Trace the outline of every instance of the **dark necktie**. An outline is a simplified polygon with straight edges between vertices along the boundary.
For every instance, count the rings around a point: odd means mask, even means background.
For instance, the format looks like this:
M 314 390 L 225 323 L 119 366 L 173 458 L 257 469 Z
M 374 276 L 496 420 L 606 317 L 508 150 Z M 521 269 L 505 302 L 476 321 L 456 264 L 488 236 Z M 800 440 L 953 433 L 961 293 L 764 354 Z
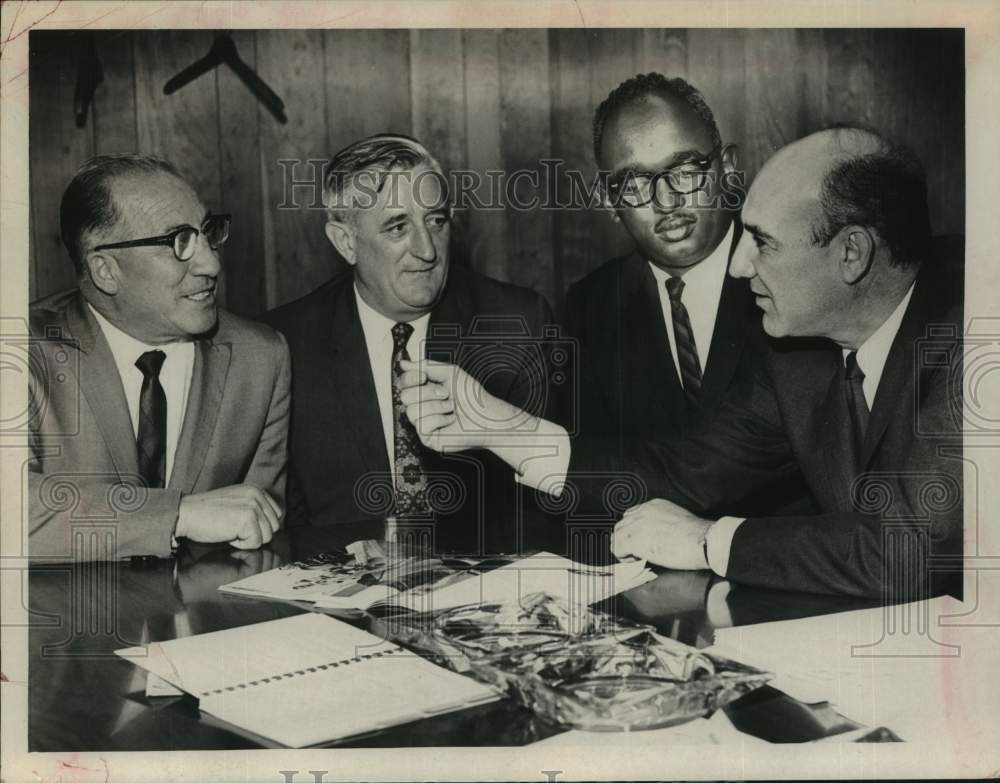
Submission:
M 137 443 L 138 460 L 140 473 L 150 488 L 165 488 L 166 468 L 166 437 L 167 403 L 164 391 L 159 380 L 159 374 L 166 356 L 163 351 L 153 350 L 142 354 L 134 364 L 143 373 L 143 381 L 140 392 Z
M 399 363 L 401 359 L 410 360 L 406 346 L 413 329 L 409 323 L 396 323 L 391 330 L 394 345 L 392 359 L 392 390 L 394 425 L 394 465 L 395 511 L 397 516 L 418 515 L 426 514 L 429 510 L 427 498 L 427 479 L 420 455 L 421 445 L 415 428 L 406 415 L 405 406 L 401 403 L 399 382 L 402 372 Z
M 700 392 L 702 380 L 702 371 L 694 338 L 693 331 L 687 309 L 681 300 L 685 282 L 679 277 L 667 277 L 666 286 L 669 295 L 675 341 L 683 388 L 689 402 L 696 403 Z
M 863 389 L 864 374 L 857 362 L 856 351 L 851 351 L 845 359 L 845 390 L 847 405 L 852 425 L 852 443 L 854 450 L 856 466 L 859 470 L 863 467 L 861 463 L 864 442 L 867 430 L 870 413 Z

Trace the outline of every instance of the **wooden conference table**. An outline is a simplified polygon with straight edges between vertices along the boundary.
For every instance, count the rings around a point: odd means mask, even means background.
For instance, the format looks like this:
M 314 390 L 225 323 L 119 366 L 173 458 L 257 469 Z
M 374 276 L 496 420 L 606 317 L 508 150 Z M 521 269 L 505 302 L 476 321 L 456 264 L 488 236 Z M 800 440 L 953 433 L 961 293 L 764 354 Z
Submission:
M 219 585 L 322 552 L 340 551 L 351 541 L 385 536 L 384 523 L 366 522 L 283 530 L 266 549 L 243 553 L 224 547 L 183 547 L 175 560 L 68 563 L 30 566 L 29 603 L 31 614 L 29 665 L 29 750 L 38 751 L 220 750 L 258 747 L 248 739 L 201 721 L 195 700 L 188 697 L 145 697 L 145 673 L 112 653 L 119 648 L 275 619 L 305 610 L 292 604 L 230 597 L 216 591 Z M 620 616 L 655 626 L 660 632 L 700 648 L 712 643 L 713 628 L 722 623 L 745 624 L 843 611 L 867 606 L 856 600 L 773 592 L 721 585 L 709 572 L 663 572 L 654 580 L 597 606 Z M 339 744 L 348 747 L 473 746 L 518 746 L 561 732 L 509 699 L 495 703 L 418 721 Z M 726 713 L 738 730 L 772 742 L 804 742 L 859 728 L 826 705 L 805 705 L 772 688 L 764 687 L 727 706 Z M 553 528 L 509 551 L 546 550 L 581 558 L 579 551 L 567 552 L 566 530 Z M 355 621 L 364 627 L 371 621 L 361 616 Z M 449 549 L 435 542 L 441 552 Z

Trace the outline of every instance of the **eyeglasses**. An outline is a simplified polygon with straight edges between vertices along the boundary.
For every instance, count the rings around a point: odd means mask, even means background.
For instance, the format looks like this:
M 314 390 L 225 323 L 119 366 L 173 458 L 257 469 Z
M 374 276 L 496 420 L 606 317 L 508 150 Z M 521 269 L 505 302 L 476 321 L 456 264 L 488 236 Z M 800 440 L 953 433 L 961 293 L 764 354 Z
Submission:
M 93 249 L 97 251 L 107 249 L 118 249 L 145 246 L 172 246 L 175 257 L 180 261 L 187 262 L 194 256 L 199 235 L 203 233 L 209 245 L 214 250 L 225 243 L 229 237 L 231 214 L 208 214 L 200 229 L 187 225 L 161 236 L 137 239 L 101 245 Z
M 703 157 L 687 161 L 675 166 L 654 173 L 644 172 L 628 172 L 623 176 L 608 183 L 608 194 L 611 201 L 616 206 L 620 204 L 634 208 L 647 205 L 657 197 L 657 189 L 661 182 L 666 182 L 674 192 L 686 195 L 703 189 L 708 185 L 711 165 L 724 149 L 724 145 L 719 144 Z

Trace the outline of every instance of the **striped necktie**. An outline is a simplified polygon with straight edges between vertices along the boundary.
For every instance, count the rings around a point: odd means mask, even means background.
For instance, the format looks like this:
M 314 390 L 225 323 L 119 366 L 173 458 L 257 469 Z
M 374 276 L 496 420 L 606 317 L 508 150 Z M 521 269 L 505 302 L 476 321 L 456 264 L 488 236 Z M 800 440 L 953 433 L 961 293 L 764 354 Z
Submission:
M 684 287 L 683 278 L 670 276 L 665 282 L 671 305 L 671 312 L 677 353 L 682 383 L 687 398 L 690 403 L 696 403 L 700 393 L 702 381 L 702 371 L 694 338 L 693 331 L 687 309 L 681 300 Z

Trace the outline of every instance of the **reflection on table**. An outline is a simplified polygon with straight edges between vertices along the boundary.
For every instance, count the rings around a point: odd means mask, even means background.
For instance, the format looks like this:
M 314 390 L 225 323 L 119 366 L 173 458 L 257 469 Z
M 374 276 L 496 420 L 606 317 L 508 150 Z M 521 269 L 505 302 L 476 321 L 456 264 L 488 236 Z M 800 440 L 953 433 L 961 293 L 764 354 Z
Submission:
M 294 528 L 280 532 L 266 549 L 248 552 L 209 546 L 183 546 L 176 559 L 113 563 L 74 563 L 32 566 L 30 573 L 29 749 L 33 751 L 105 750 L 232 749 L 256 747 L 251 741 L 201 721 L 195 700 L 187 696 L 147 698 L 145 672 L 112 654 L 115 649 L 275 619 L 308 610 L 295 604 L 233 597 L 218 592 L 218 586 L 323 552 L 340 551 L 352 541 L 387 536 L 384 523 L 364 523 Z M 715 627 L 807 616 L 862 607 L 858 601 L 745 589 L 719 580 L 709 572 L 661 572 L 656 579 L 597 605 L 598 609 L 657 627 L 659 632 L 700 648 L 712 643 Z M 561 732 L 508 699 L 496 703 L 430 718 L 343 743 L 351 747 L 524 745 Z M 767 686 L 726 708 L 726 713 L 739 730 L 772 741 L 805 741 L 855 727 L 828 708 L 803 705 Z M 508 553 L 544 550 L 594 562 L 607 562 L 608 553 L 591 531 L 582 546 L 562 527 L 537 525 L 532 536 L 519 535 Z M 455 551 L 445 536 L 432 541 L 438 552 Z M 370 629 L 370 620 L 360 613 L 350 621 Z M 456 551 L 470 555 L 466 541 Z

